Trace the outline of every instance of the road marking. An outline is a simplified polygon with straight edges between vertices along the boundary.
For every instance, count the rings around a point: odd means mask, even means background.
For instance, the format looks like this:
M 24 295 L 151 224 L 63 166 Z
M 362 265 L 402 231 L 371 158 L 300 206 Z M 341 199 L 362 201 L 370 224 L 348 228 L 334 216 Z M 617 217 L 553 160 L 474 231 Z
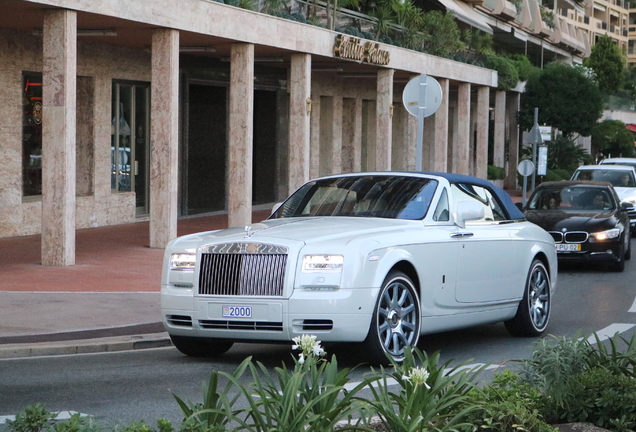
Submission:
M 444 370 L 444 374 L 448 374 L 451 372 L 456 373 L 462 370 L 470 370 L 485 366 L 484 362 L 473 364 L 465 365 L 455 369 L 453 368 L 448 368 Z M 344 385 L 347 392 L 351 390 L 362 382 L 351 382 Z M 502 364 L 492 364 L 485 367 L 484 370 L 492 370 L 497 369 L 505 366 Z M 392 386 L 398 384 L 396 380 L 390 377 L 386 379 L 387 386 Z M 373 387 L 377 387 L 377 382 L 373 382 Z
M 636 326 L 636 324 L 611 324 L 611 325 L 602 329 L 597 331 L 596 334 L 601 342 L 612 337 L 618 333 L 622 333 L 627 331 Z M 587 340 L 590 344 L 596 343 L 596 339 L 594 336 L 590 336 Z
M 636 312 L 636 297 L 634 301 L 634 302 L 631 307 L 628 311 L 629 312 Z
M 73 411 L 62 411 L 57 413 L 57 416 L 54 420 L 58 420 L 61 421 L 70 419 L 73 414 L 77 414 L 77 412 Z M 12 415 L 6 415 L 4 416 L 0 416 L 0 425 L 5 424 L 6 424 L 7 420 L 14 421 L 16 416 Z M 82 417 L 86 417 L 89 415 L 80 413 L 81 418 Z

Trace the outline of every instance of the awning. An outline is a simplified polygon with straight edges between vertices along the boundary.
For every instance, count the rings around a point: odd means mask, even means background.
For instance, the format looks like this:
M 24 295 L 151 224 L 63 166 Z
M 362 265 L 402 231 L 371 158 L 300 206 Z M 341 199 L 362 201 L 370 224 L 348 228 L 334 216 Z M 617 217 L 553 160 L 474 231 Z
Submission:
M 453 11 L 457 19 L 469 25 L 485 32 L 489 34 L 493 34 L 493 31 L 486 20 L 485 16 L 476 11 L 469 5 L 461 1 L 449 0 L 437 0 L 449 11 Z
M 636 124 L 626 124 L 627 129 L 631 131 L 632 132 L 636 133 Z

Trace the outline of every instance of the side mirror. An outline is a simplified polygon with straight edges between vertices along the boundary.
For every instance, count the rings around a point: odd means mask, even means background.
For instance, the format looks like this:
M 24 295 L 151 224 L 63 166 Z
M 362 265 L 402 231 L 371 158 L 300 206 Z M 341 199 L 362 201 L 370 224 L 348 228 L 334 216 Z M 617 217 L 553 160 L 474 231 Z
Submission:
M 284 202 L 280 202 L 275 204 L 273 205 L 275 206 L 273 206 L 271 214 L 275 213 L 278 209 L 283 203 Z
M 456 217 L 455 224 L 461 228 L 465 228 L 465 222 L 471 220 L 478 220 L 483 218 L 485 214 L 483 205 L 475 201 L 463 201 L 458 204 Z
M 622 211 L 634 211 L 634 205 L 628 202 L 623 202 L 625 201 L 621 202 L 620 209 Z

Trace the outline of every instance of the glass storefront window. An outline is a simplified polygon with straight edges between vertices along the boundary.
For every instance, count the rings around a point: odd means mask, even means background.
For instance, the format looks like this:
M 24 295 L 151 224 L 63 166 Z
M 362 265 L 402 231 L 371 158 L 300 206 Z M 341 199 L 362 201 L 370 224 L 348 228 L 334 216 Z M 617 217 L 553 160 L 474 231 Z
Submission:
M 111 147 L 111 188 L 113 192 L 136 192 L 136 199 L 137 215 L 144 215 L 148 213 L 148 203 L 149 143 L 149 121 L 150 87 L 148 83 L 114 82 L 112 98 Z
M 23 72 L 22 88 L 23 92 L 22 133 L 22 141 L 23 145 L 22 154 L 23 158 L 22 167 L 22 182 L 23 196 L 37 196 L 42 194 L 42 73 Z

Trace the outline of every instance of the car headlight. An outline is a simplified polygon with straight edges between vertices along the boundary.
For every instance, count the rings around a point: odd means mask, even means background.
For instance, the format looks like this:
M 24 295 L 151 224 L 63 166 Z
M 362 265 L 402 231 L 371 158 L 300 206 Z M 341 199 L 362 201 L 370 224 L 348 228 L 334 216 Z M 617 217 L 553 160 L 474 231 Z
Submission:
M 171 255 L 170 262 L 170 270 L 190 271 L 194 271 L 195 267 L 196 259 L 196 254 L 186 253 L 176 253 Z
M 315 272 L 319 271 L 326 272 L 341 272 L 345 258 L 341 255 L 306 255 L 303 257 L 302 272 Z
M 621 233 L 621 231 L 619 228 L 616 228 L 605 231 L 593 233 L 590 233 L 590 239 L 596 241 L 604 241 L 612 239 L 615 239 L 619 237 Z

